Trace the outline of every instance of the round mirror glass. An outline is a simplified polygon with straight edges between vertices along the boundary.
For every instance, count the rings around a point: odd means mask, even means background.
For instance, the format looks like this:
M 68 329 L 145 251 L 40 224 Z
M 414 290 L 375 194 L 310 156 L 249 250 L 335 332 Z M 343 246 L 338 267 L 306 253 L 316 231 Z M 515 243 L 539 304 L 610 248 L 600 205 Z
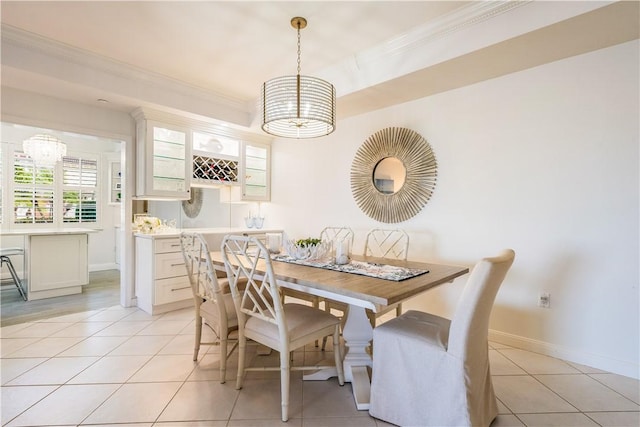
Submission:
M 393 194 L 399 191 L 404 184 L 406 177 L 406 169 L 402 161 L 395 157 L 386 157 L 378 162 L 374 169 L 373 176 L 374 185 L 378 191 L 384 194 Z

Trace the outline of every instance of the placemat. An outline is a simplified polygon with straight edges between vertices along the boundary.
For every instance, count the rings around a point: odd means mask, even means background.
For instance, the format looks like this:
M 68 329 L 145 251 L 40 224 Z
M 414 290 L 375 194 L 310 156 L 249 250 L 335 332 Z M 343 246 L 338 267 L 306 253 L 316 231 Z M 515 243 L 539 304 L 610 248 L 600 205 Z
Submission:
M 362 275 L 387 280 L 396 281 L 400 281 L 430 272 L 427 270 L 415 269 L 384 264 L 372 263 L 352 260 L 348 264 L 340 265 L 325 261 L 319 260 L 298 260 L 287 255 L 273 256 L 273 260 L 338 271 L 343 272 Z

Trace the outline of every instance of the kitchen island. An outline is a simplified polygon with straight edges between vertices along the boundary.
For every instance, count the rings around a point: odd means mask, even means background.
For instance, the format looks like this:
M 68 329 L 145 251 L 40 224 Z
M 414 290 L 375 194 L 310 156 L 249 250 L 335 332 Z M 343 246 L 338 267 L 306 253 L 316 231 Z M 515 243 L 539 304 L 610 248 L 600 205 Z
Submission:
M 65 228 L 63 229 L 18 229 L 0 232 L 0 237 L 23 236 L 24 258 L 24 272 L 23 283 L 27 291 L 27 300 L 35 300 L 73 294 L 82 293 L 82 286 L 89 283 L 88 258 L 88 233 L 100 231 L 95 229 L 75 228 Z

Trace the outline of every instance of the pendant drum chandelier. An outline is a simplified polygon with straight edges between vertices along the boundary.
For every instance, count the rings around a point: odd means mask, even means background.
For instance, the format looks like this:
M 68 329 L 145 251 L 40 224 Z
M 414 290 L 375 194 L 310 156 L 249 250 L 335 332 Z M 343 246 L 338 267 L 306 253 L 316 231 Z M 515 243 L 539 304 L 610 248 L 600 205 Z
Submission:
M 301 55 L 300 30 L 307 26 L 306 18 L 294 17 L 291 21 L 291 26 L 297 30 L 297 75 L 277 77 L 267 81 L 263 84 L 261 97 L 262 109 L 262 129 L 271 135 L 288 138 L 313 138 L 328 135 L 335 130 L 336 102 L 335 88 L 331 83 L 318 78 L 300 75 L 301 67 Z
M 65 143 L 53 136 L 45 134 L 38 134 L 28 139 L 23 141 L 23 152 L 32 158 L 36 166 L 48 167 L 52 167 L 66 155 L 67 151 L 67 147 Z

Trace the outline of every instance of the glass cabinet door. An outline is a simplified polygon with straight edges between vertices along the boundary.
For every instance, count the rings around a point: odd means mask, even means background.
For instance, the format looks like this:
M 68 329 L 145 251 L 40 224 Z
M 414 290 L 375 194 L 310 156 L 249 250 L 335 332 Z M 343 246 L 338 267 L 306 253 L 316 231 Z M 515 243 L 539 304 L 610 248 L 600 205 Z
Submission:
M 138 124 L 138 156 L 137 197 L 144 198 L 188 199 L 190 195 L 191 157 L 191 147 L 190 132 L 185 129 L 146 120 Z
M 270 201 L 270 147 L 265 145 L 243 142 L 242 181 L 242 199 L 246 201 Z
M 184 165 L 187 160 L 186 155 L 186 139 L 187 133 L 165 128 L 153 126 L 153 138 L 152 142 L 153 148 L 153 191 L 160 191 L 181 192 L 186 190 L 186 179 L 184 171 Z

